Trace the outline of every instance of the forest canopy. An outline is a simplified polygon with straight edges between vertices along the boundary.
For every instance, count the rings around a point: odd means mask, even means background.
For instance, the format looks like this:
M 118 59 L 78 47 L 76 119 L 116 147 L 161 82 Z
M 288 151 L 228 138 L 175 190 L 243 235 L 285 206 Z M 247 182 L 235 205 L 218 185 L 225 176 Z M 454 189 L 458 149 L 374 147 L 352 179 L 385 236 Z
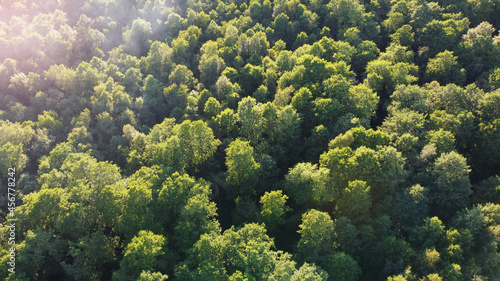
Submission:
M 90 280 L 243 280 L 440 281 L 495 281 L 500 274 L 500 0 L 457 0 L 227 0 L 97 0 L 69 1 L 0 0 L 0 260 L 0 279 L 13 281 Z M 9 263 L 14 248 L 15 267 Z M 15 232 L 11 227 L 15 216 Z

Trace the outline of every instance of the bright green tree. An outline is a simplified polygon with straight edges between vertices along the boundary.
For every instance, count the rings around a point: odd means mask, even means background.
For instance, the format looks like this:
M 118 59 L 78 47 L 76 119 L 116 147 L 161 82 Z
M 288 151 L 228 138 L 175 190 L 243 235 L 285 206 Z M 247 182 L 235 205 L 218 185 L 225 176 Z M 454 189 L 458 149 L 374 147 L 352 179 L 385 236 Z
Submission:
M 261 221 L 266 224 L 266 228 L 270 231 L 276 230 L 279 226 L 285 224 L 285 215 L 291 210 L 286 204 L 289 197 L 283 194 L 281 190 L 267 192 L 260 198 L 261 210 L 259 217 Z
M 430 59 L 427 65 L 425 76 L 427 81 L 431 81 L 435 80 L 443 84 L 454 83 L 460 85 L 465 81 L 465 70 L 459 67 L 456 56 L 453 56 L 453 52 L 447 51 L 443 51 L 445 52 L 438 53 L 435 57 Z
M 139 277 L 139 276 L 143 270 L 149 270 L 154 269 L 156 265 L 157 257 L 164 254 L 164 245 L 166 241 L 164 236 L 155 234 L 150 231 L 140 231 L 125 247 L 124 252 L 124 256 L 120 264 L 121 268 L 127 275 L 135 277 Z
M 257 183 L 260 170 L 260 165 L 255 161 L 253 148 L 248 141 L 244 141 L 237 139 L 230 143 L 228 148 L 226 150 L 226 155 L 227 177 L 226 181 L 236 188 L 235 193 L 238 194 L 251 194 L 253 188 Z
M 355 224 L 363 224 L 369 222 L 371 202 L 370 187 L 365 183 L 367 182 L 356 180 L 349 183 L 348 187 L 343 190 L 340 197 L 337 201 L 336 210 L 339 216 L 343 216 L 347 217 Z
M 316 262 L 324 260 L 333 251 L 334 228 L 334 224 L 329 214 L 313 209 L 302 215 L 302 222 L 299 226 L 300 229 L 298 231 L 301 235 L 297 248 L 299 254 L 302 259 L 307 262 Z

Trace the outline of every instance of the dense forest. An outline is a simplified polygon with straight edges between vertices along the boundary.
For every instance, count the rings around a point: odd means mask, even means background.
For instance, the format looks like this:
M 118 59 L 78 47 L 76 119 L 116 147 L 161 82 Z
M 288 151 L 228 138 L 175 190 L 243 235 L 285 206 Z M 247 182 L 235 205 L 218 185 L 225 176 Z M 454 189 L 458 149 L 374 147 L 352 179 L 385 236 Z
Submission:
M 47 0 L 0 0 L 0 279 L 12 281 L 186 280 L 391 281 L 500 281 L 500 71 L 500 0 L 259 0 Z

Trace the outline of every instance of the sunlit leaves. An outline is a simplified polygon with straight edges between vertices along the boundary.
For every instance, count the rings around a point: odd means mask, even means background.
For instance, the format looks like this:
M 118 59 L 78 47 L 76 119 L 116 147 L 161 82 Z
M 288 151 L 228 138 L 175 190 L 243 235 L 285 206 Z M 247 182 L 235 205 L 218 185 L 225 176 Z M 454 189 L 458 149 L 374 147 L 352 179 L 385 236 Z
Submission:
M 149 231 L 140 231 L 127 245 L 124 250 L 124 257 L 121 263 L 121 268 L 129 275 L 138 277 L 143 270 L 150 270 L 154 268 L 157 256 L 163 254 L 163 246 L 165 242 L 165 238 L 161 235 L 155 234 Z
M 268 230 L 274 230 L 286 222 L 284 220 L 286 213 L 290 211 L 290 208 L 285 205 L 288 199 L 288 196 L 283 194 L 281 190 L 275 191 L 267 192 L 260 198 L 261 208 L 260 217 L 261 221 L 265 223 Z
M 147 137 L 150 141 L 145 145 L 147 155 L 142 155 L 148 162 L 152 164 L 169 166 L 178 169 L 183 169 L 195 167 L 201 164 L 212 156 L 220 142 L 215 137 L 212 130 L 208 127 L 206 123 L 202 121 L 196 121 L 192 122 L 187 120 L 180 124 L 173 125 L 173 119 L 166 119 L 163 123 L 156 125 Z
M 228 173 L 227 182 L 237 188 L 236 194 L 243 193 L 252 193 L 252 189 L 258 181 L 260 166 L 255 160 L 254 157 L 253 147 L 248 142 L 237 139 L 232 142 L 226 150 L 226 165 L 228 169 Z
M 299 232 L 301 235 L 298 245 L 298 251 L 304 261 L 313 262 L 320 261 L 326 258 L 326 255 L 332 252 L 333 244 L 333 234 L 334 224 L 328 213 L 323 212 L 313 209 L 308 212 L 303 214 L 302 219 L 302 224 L 299 225 Z

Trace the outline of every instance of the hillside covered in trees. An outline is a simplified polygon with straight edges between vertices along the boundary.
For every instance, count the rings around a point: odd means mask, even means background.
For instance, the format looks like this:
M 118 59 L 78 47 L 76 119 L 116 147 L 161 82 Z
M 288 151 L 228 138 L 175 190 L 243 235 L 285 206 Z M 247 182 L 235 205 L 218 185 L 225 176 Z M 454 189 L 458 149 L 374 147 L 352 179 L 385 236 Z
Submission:
M 240 0 L 101 0 L 69 1 L 0 0 L 0 215 L 0 279 L 11 281 L 167 280 L 197 281 L 224 280 L 343 281 L 494 281 L 500 279 L 500 68 L 500 0 Z M 15 250 L 15 274 L 10 269 L 12 246 Z M 10 227 L 15 216 L 15 233 Z M 15 185 L 15 201 L 10 193 Z

